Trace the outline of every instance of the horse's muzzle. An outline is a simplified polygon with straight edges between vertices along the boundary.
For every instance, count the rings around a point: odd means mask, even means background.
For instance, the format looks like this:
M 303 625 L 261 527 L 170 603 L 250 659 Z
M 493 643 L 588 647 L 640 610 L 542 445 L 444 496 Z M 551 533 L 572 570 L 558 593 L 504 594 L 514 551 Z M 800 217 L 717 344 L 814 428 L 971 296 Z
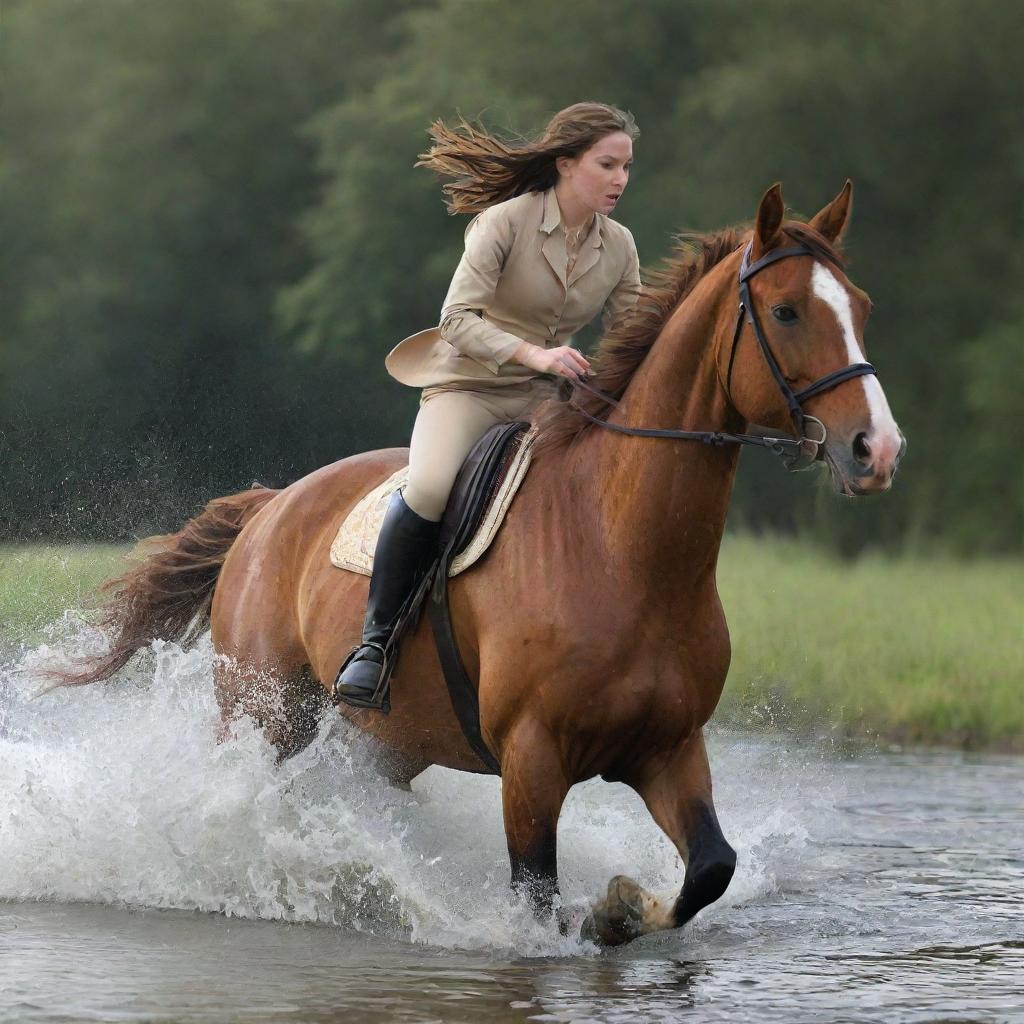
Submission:
M 856 433 L 850 441 L 830 440 L 825 447 L 825 460 L 829 467 L 837 490 L 846 496 L 862 496 L 870 494 L 882 493 L 891 487 L 895 473 L 907 447 L 906 437 L 897 429 L 894 434 L 877 435 L 864 431 Z

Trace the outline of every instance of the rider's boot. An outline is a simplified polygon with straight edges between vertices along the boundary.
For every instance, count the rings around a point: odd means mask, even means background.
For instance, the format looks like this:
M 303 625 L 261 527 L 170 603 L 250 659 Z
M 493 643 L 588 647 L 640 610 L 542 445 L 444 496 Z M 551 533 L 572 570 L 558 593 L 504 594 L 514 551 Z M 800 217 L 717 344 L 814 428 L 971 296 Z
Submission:
M 440 523 L 425 519 L 407 505 L 399 488 L 392 494 L 376 544 L 361 646 L 346 660 L 332 688 L 336 700 L 370 701 L 381 678 L 384 649 L 391 636 L 403 605 L 431 565 L 436 549 Z

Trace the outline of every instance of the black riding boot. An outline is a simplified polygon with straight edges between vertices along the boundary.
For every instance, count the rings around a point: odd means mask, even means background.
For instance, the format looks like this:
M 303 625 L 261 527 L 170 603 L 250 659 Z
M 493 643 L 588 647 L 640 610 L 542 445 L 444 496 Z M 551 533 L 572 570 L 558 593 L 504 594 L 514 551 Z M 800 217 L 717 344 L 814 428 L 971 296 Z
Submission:
M 376 544 L 361 646 L 344 663 L 334 684 L 333 692 L 336 699 L 356 698 L 362 701 L 371 699 L 380 680 L 385 645 L 390 638 L 403 605 L 429 568 L 435 553 L 440 524 L 423 518 L 407 505 L 400 489 L 392 494 Z

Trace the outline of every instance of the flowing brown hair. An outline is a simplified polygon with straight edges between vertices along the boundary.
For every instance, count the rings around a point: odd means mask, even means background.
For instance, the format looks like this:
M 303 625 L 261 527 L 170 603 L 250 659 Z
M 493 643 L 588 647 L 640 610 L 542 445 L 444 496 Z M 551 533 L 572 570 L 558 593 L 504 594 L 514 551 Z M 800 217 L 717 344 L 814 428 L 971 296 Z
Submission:
M 415 167 L 428 167 L 439 176 L 453 179 L 442 186 L 449 214 L 477 213 L 497 203 L 527 192 L 547 189 L 558 181 L 558 173 L 555 162 L 561 156 L 574 157 L 588 149 L 603 137 L 622 130 L 635 140 L 640 132 L 631 113 L 599 102 L 581 102 L 561 110 L 552 117 L 541 134 L 532 140 L 523 137 L 499 138 L 481 125 L 471 124 L 459 115 L 459 123 L 450 127 L 438 118 L 428 129 L 434 145 L 425 153 L 419 154 Z

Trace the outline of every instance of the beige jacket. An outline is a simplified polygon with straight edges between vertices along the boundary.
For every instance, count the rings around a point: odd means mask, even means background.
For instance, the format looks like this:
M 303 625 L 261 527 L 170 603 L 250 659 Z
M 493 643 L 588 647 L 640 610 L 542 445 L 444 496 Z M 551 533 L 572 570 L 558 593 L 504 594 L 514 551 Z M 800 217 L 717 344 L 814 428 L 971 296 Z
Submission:
M 527 193 L 488 208 L 473 218 L 465 231 L 465 249 L 444 302 L 439 325 L 403 339 L 386 357 L 385 366 L 392 377 L 410 386 L 424 387 L 442 384 L 510 385 L 538 377 L 537 372 L 510 359 L 522 339 L 545 348 L 564 346 L 573 334 L 601 313 L 606 330 L 620 312 L 634 304 L 640 281 L 637 250 L 629 229 L 604 215 L 596 214 L 571 274 L 566 278 L 567 256 L 558 203 L 552 187 L 545 191 Z

